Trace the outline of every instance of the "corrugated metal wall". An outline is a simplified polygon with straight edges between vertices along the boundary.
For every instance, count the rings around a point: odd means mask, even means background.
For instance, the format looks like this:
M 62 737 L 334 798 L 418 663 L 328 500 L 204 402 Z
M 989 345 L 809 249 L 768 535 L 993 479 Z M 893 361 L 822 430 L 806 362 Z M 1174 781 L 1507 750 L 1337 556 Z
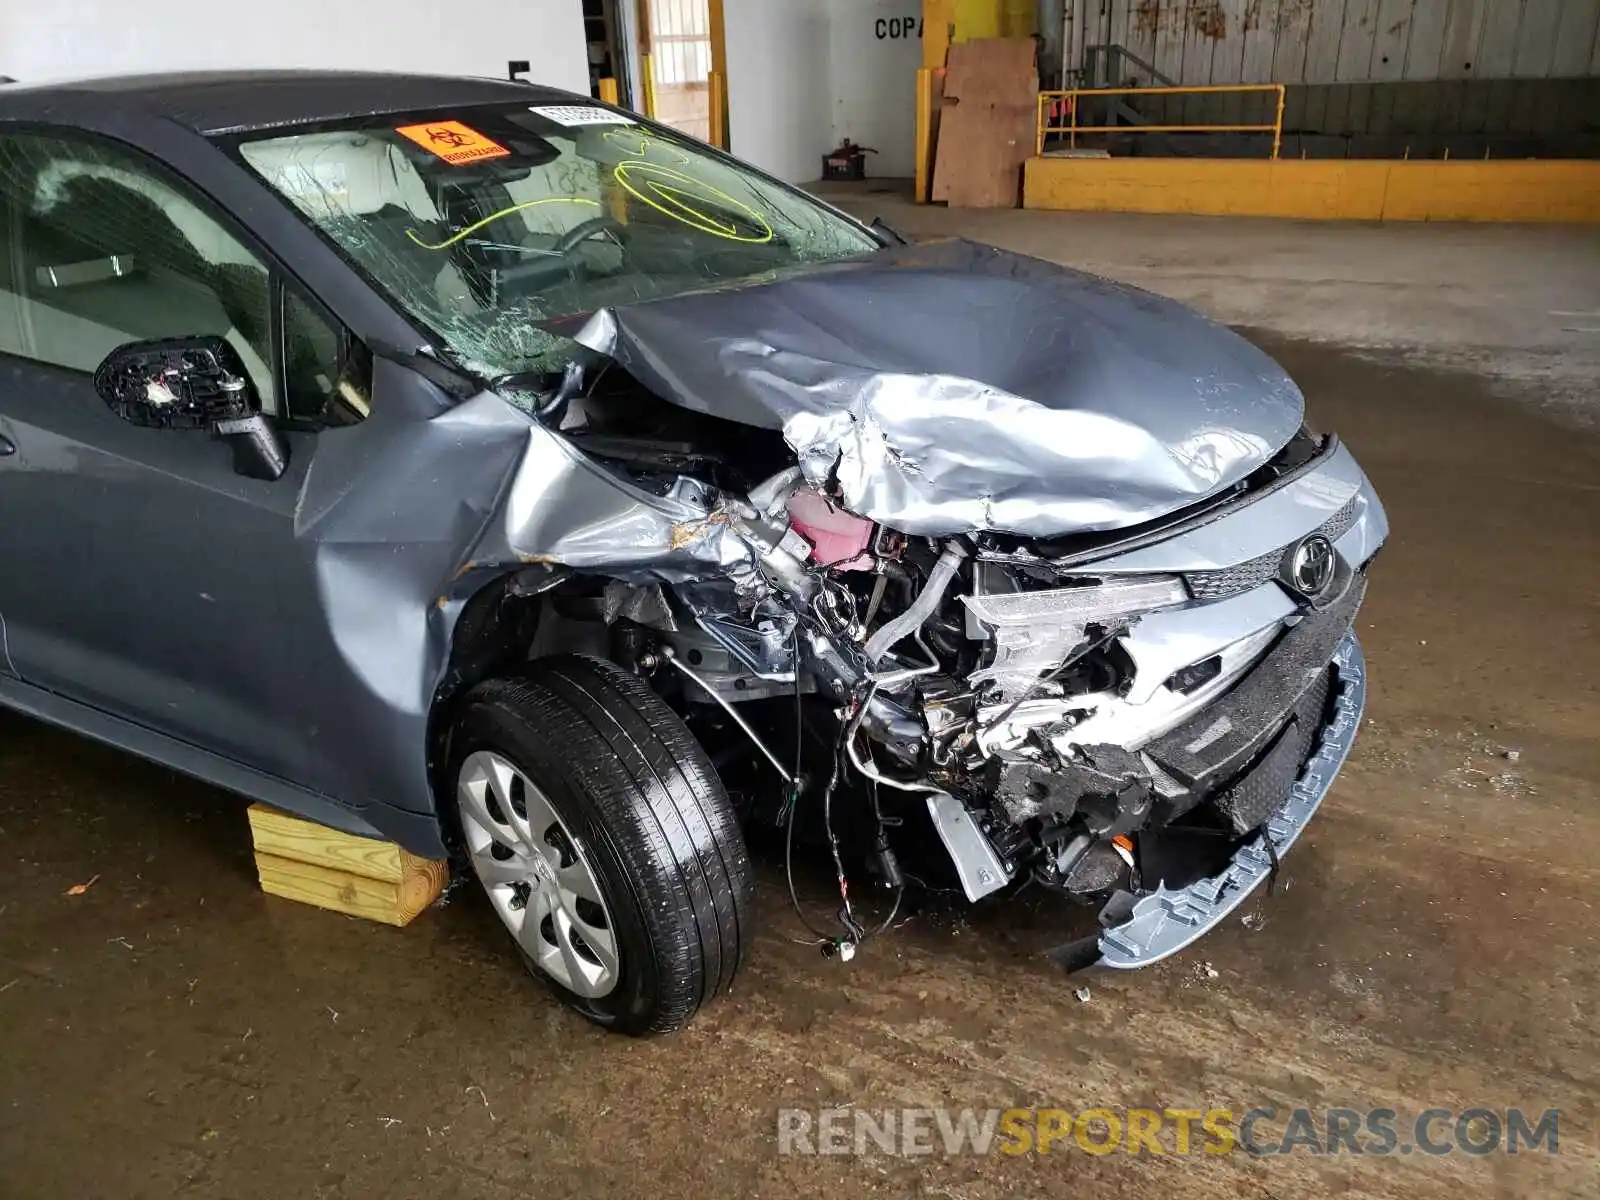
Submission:
M 1067 0 L 1067 10 L 1077 27 L 1069 31 L 1069 61 L 1076 61 L 1083 45 L 1121 44 L 1182 84 L 1272 82 L 1320 84 L 1406 80 L 1548 78 L 1600 75 L 1600 0 Z

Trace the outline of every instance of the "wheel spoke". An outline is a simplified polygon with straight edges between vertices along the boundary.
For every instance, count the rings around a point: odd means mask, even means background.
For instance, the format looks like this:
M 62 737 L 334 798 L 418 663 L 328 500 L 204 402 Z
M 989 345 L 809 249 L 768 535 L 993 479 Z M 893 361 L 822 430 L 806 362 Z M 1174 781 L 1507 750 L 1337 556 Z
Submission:
M 519 858 L 498 859 L 486 850 L 473 856 L 474 866 L 481 881 L 487 887 L 531 882 L 530 871 L 525 859 Z
M 619 961 L 612 932 L 608 929 L 596 928 L 574 915 L 574 923 L 585 944 L 600 963 L 602 974 L 597 982 L 608 985 L 614 980 L 619 968 Z
M 593 977 L 602 974 L 599 969 L 583 957 L 573 942 L 573 922 L 565 910 L 557 909 L 554 914 L 555 935 L 561 961 L 568 975 L 567 987 L 582 995 L 593 995 L 600 980 Z
M 488 772 L 478 763 L 469 763 L 462 771 L 458 789 L 458 803 L 461 814 L 471 821 L 492 838 L 498 835 L 503 838 L 502 828 L 491 816 L 486 801 L 488 785 Z
M 597 884 L 584 859 L 580 856 L 568 866 L 557 869 L 556 875 L 562 894 L 564 905 L 571 910 L 574 899 L 580 898 L 605 908 L 605 903 Z
M 555 911 L 551 896 L 547 890 L 536 886 L 532 889 L 520 914 L 521 920 L 520 928 L 513 928 L 512 932 L 526 953 L 544 966 L 550 948 L 541 931 L 544 918 Z
M 545 835 L 553 825 L 564 831 L 564 827 L 554 809 L 541 791 L 529 781 L 524 778 L 524 800 L 528 823 L 530 848 L 543 855 L 552 867 L 559 867 L 561 859 L 560 851 L 549 843 Z
M 491 756 L 488 772 L 488 786 L 494 796 L 496 804 L 506 821 L 502 828 L 508 830 L 513 840 L 512 844 L 527 849 L 536 848 L 526 822 L 518 816 L 512 802 L 513 785 L 518 776 L 516 769 L 509 763 L 497 756 Z M 532 790 L 524 781 L 524 794 Z

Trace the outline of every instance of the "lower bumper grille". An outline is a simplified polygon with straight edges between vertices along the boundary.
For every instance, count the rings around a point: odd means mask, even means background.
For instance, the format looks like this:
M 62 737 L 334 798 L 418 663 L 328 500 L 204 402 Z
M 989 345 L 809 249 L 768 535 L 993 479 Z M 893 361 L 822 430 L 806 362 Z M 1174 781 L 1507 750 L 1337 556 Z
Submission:
M 1147 745 L 1144 751 L 1169 777 L 1181 785 L 1194 801 L 1217 794 L 1237 781 L 1242 792 L 1233 811 L 1243 815 L 1254 806 L 1245 773 L 1255 764 L 1262 765 L 1285 739 L 1292 745 L 1316 724 L 1326 700 L 1328 665 L 1351 628 L 1365 592 L 1366 575 L 1356 572 L 1344 593 L 1324 610 L 1306 615 L 1230 690 L 1180 727 Z M 1310 746 L 1301 744 L 1294 761 L 1302 761 Z M 1288 769 L 1274 761 L 1274 775 Z M 1296 736 L 1290 737 L 1289 723 L 1293 722 Z M 1285 764 L 1290 749 L 1282 750 Z
M 1269 875 L 1277 859 L 1291 848 L 1320 805 L 1351 748 L 1366 700 L 1365 663 L 1353 632 L 1342 639 L 1333 656 L 1329 698 L 1311 756 L 1298 766 L 1296 778 L 1261 826 L 1259 835 L 1242 845 L 1220 872 L 1180 888 L 1163 887 L 1135 899 L 1114 916 L 1101 914 L 1105 926 L 1083 953 L 1076 946 L 1064 947 L 1055 956 L 1064 966 L 1121 969 L 1140 968 L 1159 961 L 1190 945 L 1234 911 Z
M 1240 836 L 1260 826 L 1283 801 L 1311 750 L 1326 708 L 1330 687 L 1330 671 L 1324 670 L 1301 697 L 1276 739 L 1252 768 L 1210 800 L 1211 806 Z

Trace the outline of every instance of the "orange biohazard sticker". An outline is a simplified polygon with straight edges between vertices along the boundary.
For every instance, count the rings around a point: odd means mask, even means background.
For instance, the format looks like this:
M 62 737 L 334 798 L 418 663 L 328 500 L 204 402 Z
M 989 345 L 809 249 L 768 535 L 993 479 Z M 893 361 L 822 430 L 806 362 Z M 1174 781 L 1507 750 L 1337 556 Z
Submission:
M 396 131 L 448 163 L 458 165 L 510 155 L 509 150 L 460 122 L 450 119 L 400 127 Z

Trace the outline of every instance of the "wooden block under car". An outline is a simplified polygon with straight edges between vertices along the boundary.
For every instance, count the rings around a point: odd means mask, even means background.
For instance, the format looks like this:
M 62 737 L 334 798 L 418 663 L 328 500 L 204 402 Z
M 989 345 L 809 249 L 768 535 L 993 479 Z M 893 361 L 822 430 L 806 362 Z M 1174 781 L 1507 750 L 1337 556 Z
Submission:
M 248 809 L 260 883 L 265 893 L 392 925 L 406 926 L 438 897 L 449 877 L 446 862 L 415 857 L 394 843 L 355 836 L 255 803 Z

